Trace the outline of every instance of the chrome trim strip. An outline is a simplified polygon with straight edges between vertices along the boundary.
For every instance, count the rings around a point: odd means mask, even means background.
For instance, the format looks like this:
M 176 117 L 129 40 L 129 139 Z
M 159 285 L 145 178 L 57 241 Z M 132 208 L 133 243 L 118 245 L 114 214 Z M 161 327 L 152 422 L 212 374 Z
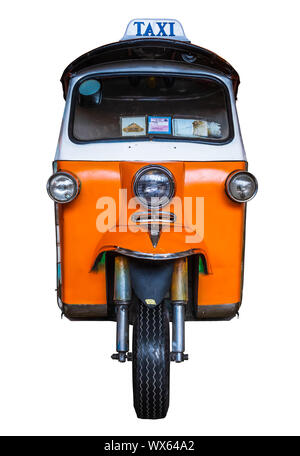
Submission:
M 146 211 L 144 212 L 137 212 L 131 215 L 131 219 L 134 223 L 141 224 L 153 223 L 166 224 L 171 224 L 175 223 L 177 218 L 175 214 L 170 212 L 171 213 L 164 211 L 159 212 L 157 211 Z
M 196 254 L 201 253 L 201 249 L 191 249 L 186 251 L 166 254 L 153 254 L 141 252 L 134 251 L 118 247 L 117 246 L 114 250 L 120 254 L 131 257 L 140 259 L 151 260 L 171 260 L 184 257 L 190 256 Z

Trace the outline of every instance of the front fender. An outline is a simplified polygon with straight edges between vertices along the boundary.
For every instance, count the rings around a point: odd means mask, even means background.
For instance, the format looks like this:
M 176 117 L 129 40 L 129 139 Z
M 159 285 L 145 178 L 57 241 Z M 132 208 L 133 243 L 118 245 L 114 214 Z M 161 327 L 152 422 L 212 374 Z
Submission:
M 174 263 L 169 261 L 158 262 L 150 261 L 144 261 L 131 258 L 129 263 L 130 265 L 130 272 L 131 284 L 136 295 L 144 304 L 153 306 L 160 304 L 164 298 L 171 285 L 172 276 Z

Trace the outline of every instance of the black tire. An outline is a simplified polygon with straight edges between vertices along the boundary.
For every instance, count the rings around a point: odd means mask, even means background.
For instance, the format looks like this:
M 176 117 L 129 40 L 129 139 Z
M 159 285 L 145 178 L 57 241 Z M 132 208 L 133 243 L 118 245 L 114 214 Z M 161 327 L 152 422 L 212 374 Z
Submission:
M 136 319 L 133 328 L 133 387 L 134 405 L 138 418 L 145 419 L 157 419 L 164 418 L 167 413 L 169 405 L 169 383 L 170 361 L 169 317 L 164 303 L 151 308 L 139 301 L 137 308 Z

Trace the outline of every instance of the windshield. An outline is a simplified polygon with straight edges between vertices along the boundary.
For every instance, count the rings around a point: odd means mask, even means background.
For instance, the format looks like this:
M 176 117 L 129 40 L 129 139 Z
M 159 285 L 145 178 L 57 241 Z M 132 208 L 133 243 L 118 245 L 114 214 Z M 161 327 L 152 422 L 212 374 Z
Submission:
M 156 76 L 143 76 L 93 77 L 77 83 L 74 94 L 70 129 L 71 135 L 75 140 L 87 142 L 111 139 L 142 139 L 161 138 L 183 139 L 213 142 L 223 142 L 229 139 L 230 133 L 228 93 L 224 85 L 216 80 L 201 77 L 197 78 Z

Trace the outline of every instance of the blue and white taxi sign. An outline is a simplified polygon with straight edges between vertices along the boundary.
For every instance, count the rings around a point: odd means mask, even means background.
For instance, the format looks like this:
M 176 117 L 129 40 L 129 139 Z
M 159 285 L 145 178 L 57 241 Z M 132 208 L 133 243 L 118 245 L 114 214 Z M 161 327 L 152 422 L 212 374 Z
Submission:
M 170 19 L 134 19 L 129 22 L 125 34 L 122 40 L 138 39 L 153 38 L 160 38 L 177 40 L 184 41 L 189 41 L 185 35 L 183 28 L 180 22 L 176 20 Z

